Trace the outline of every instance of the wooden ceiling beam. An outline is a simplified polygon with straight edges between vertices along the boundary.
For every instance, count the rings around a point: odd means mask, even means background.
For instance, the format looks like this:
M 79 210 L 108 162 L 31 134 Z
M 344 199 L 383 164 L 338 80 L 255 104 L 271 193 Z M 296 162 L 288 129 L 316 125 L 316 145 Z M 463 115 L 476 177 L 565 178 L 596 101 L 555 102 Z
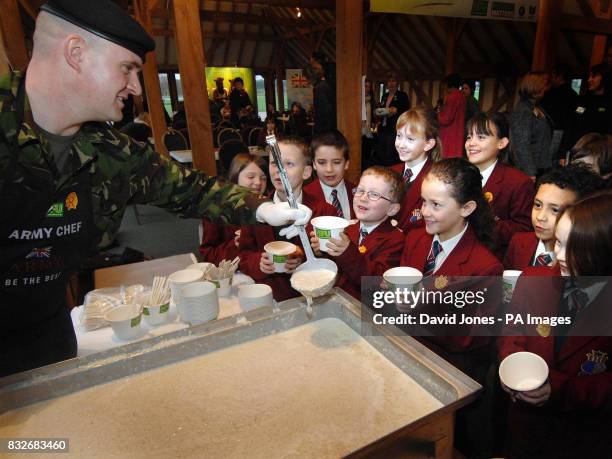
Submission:
M 608 19 L 596 18 L 598 17 L 589 18 L 573 15 L 563 14 L 561 17 L 561 29 L 598 35 L 612 35 L 612 21 Z
M 230 66 L 230 64 L 228 61 L 229 51 L 232 40 L 228 40 L 225 48 L 222 62 L 222 66 Z M 233 23 L 229 23 L 229 33 L 234 36 L 233 27 Z M 235 13 L 236 4 L 232 2 L 232 14 Z M 243 41 L 244 43 L 244 39 L 240 39 Z
M 418 38 L 414 36 L 410 27 L 402 27 L 402 24 L 398 21 L 407 20 L 405 16 L 394 15 L 390 18 L 390 22 L 392 29 L 406 33 L 407 41 L 400 38 L 397 41 L 399 46 L 406 52 L 410 52 L 422 63 L 419 65 L 425 65 L 425 68 L 435 68 L 437 64 L 434 57 L 430 55 L 419 46 L 410 46 L 409 43 L 418 43 Z
M 388 18 L 388 14 L 382 14 L 376 18 L 370 35 L 368 38 L 367 49 L 368 53 L 371 53 L 374 47 L 379 35 L 381 30 Z
M 202 21 L 210 21 L 215 23 L 222 22 L 228 22 L 231 24 L 246 24 L 269 25 L 272 23 L 283 26 L 290 27 L 311 27 L 315 25 L 313 21 L 295 18 L 282 18 L 275 15 L 260 15 L 248 13 L 224 12 L 218 11 L 202 10 L 200 16 Z M 252 6 L 249 3 L 249 8 Z
M 517 65 L 515 57 L 511 55 L 508 51 L 508 47 L 499 40 L 495 33 L 495 31 L 490 22 L 486 20 L 481 20 L 479 21 L 473 21 L 478 23 L 484 31 L 486 38 L 491 41 L 494 47 L 502 54 L 502 58 L 507 62 L 511 62 Z
M 335 4 L 333 0 L 231 0 L 235 3 L 249 3 L 272 7 L 299 7 L 303 9 L 322 9 L 335 10 Z
M 483 62 L 489 62 L 489 55 L 487 51 L 483 46 L 481 40 L 476 35 L 473 29 L 472 24 L 465 28 L 465 34 L 468 39 L 472 42 L 472 48 L 476 50 Z M 470 55 L 466 53 L 466 44 L 464 39 L 463 45 L 463 49 L 464 55 Z
M 521 55 L 525 62 L 529 69 L 531 65 L 532 56 L 532 52 L 529 46 L 525 42 L 520 34 L 516 25 L 513 21 L 497 21 L 496 23 L 500 26 L 506 29 L 511 39 L 517 47 L 521 53 Z
M 588 65 L 588 59 L 581 48 L 576 41 L 573 35 L 570 31 L 566 30 L 562 30 L 561 34 L 564 38 L 569 48 L 573 54 L 576 61 L 580 67 Z

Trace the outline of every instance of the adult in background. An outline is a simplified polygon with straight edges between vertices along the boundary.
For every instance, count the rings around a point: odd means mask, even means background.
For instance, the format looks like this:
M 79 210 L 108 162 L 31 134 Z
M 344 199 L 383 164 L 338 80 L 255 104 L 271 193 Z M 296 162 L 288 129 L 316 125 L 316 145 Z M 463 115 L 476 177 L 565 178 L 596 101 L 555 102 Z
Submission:
M 459 74 L 449 74 L 442 80 L 446 87 L 446 98 L 438 114 L 439 129 L 442 146 L 442 154 L 443 158 L 462 157 L 464 148 L 465 134 L 466 108 L 466 97 L 462 91 L 462 83 Z
M 515 166 L 531 177 L 535 181 L 536 177 L 552 166 L 552 153 L 550 149 L 552 133 L 552 121 L 545 111 L 541 108 L 540 103 L 548 88 L 548 75 L 543 72 L 529 72 L 522 79 L 519 88 L 520 99 L 512 111 L 510 119 L 510 143 L 514 156 Z
M 182 167 L 155 152 L 150 145 L 134 141 L 109 125 L 108 121 L 119 121 L 126 96 L 142 94 L 139 75 L 146 53 L 154 50 L 155 42 L 133 18 L 111 0 L 50 0 L 42 6 L 36 21 L 32 56 L 25 75 L 18 72 L 0 75 L 0 277 L 0 377 L 77 356 L 77 343 L 66 300 L 66 289 L 69 273 L 78 269 L 88 255 L 112 241 L 128 204 L 153 204 L 183 216 L 209 219 L 221 223 L 247 224 L 262 220 L 277 226 L 297 217 L 309 216 L 309 209 L 294 210 L 266 202 L 248 190 Z
M 374 117 L 373 112 L 376 100 L 374 94 L 372 83 L 370 79 L 365 79 L 364 84 L 364 91 L 365 113 L 366 119 L 362 121 L 362 160 L 361 171 L 367 169 L 370 165 L 374 165 L 372 156 L 374 147 L 374 136 L 372 130 Z
M 588 90 L 586 94 L 579 97 L 575 114 L 575 128 L 573 139 L 576 141 L 581 137 L 590 132 L 596 132 L 602 134 L 612 134 L 612 93 L 610 93 L 610 89 L 612 79 L 609 71 L 604 64 L 599 64 L 591 67 L 588 80 Z
M 557 156 L 553 154 L 553 163 L 558 159 L 564 159 L 567 152 L 572 146 L 572 132 L 578 100 L 578 94 L 572 89 L 571 84 L 570 70 L 568 66 L 564 64 L 557 64 L 551 74 L 551 86 L 542 99 L 541 105 L 545 111 L 550 117 L 553 123 L 553 135 L 560 136 Z
M 335 94 L 333 88 L 326 79 L 326 75 L 322 63 L 312 57 L 305 71 L 305 73 L 312 83 L 313 87 L 313 99 L 314 125 L 312 131 L 314 135 L 331 130 L 336 128 L 336 111 Z M 292 116 L 294 111 L 292 105 Z
M 395 147 L 396 125 L 399 116 L 410 108 L 410 100 L 407 94 L 399 88 L 399 83 L 396 74 L 391 72 L 387 74 L 387 91 L 382 95 L 379 109 L 375 112 L 383 117 L 379 127 L 378 138 L 377 157 L 376 164 L 381 165 L 388 166 L 396 164 L 400 162 L 399 156 Z
M 465 121 L 466 123 L 481 111 L 478 102 L 474 96 L 475 82 L 474 80 L 464 80 L 462 87 L 462 91 L 465 96 L 466 100 L 466 112 Z
M 229 103 L 231 111 L 231 118 L 232 122 L 236 127 L 240 127 L 240 115 L 242 109 L 252 110 L 252 104 L 249 96 L 247 92 L 244 88 L 244 80 L 240 77 L 236 77 L 233 81 L 233 88 L 229 96 Z

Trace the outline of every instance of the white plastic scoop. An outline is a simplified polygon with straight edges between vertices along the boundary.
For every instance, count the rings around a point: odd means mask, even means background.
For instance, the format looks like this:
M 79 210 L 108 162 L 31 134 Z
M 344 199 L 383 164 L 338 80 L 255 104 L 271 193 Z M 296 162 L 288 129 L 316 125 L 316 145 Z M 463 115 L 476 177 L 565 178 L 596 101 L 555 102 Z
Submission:
M 298 232 L 306 257 L 306 262 L 298 267 L 292 277 L 291 281 L 292 287 L 299 291 L 307 298 L 307 313 L 310 319 L 312 316 L 312 298 L 324 295 L 333 287 L 337 275 L 338 269 L 336 263 L 331 260 L 316 258 L 312 250 L 309 239 L 304 226 L 297 226 Z M 298 205 L 296 200 L 282 161 L 281 154 L 275 135 L 266 136 L 266 142 L 269 146 L 280 175 L 289 204 L 292 208 L 297 209 Z M 299 280 L 295 283 L 293 277 L 296 273 L 306 271 L 316 271 L 323 270 L 332 271 L 334 274 L 333 278 L 322 285 L 304 290 L 297 288 L 303 285 Z

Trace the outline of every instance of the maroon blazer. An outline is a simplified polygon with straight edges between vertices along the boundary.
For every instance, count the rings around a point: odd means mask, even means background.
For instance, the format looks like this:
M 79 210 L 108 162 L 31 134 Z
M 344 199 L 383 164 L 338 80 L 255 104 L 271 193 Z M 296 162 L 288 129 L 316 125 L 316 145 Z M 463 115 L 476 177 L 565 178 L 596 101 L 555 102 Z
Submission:
M 239 245 L 240 269 L 243 273 L 251 277 L 257 282 L 268 284 L 272 288 L 274 300 L 281 301 L 301 295 L 290 286 L 290 274 L 284 273 L 276 273 L 269 275 L 261 271 L 259 265 L 265 244 L 277 240 L 273 226 L 266 225 L 247 225 L 241 227 L 241 232 Z M 323 200 L 318 200 L 303 189 L 303 196 L 302 203 L 310 208 L 313 212 L 312 216 L 336 216 L 335 208 Z M 291 242 L 301 247 L 300 238 L 296 236 Z M 308 233 L 313 230 L 310 224 L 306 227 Z
M 504 265 L 506 269 L 517 270 L 523 270 L 527 267 L 530 266 L 537 248 L 539 240 L 535 234 L 535 232 L 520 232 L 514 234 L 507 249 L 504 259 Z
M 362 246 L 365 250 L 359 251 L 360 222 L 356 223 L 347 227 L 345 231 L 351 242 L 349 246 L 343 254 L 334 258 L 339 268 L 340 275 L 336 285 L 349 293 L 361 301 L 361 276 L 382 276 L 386 270 L 399 265 L 400 258 L 404 242 L 404 234 L 398 229 L 392 226 L 389 219 L 383 222 L 373 231 L 365 237 Z
M 319 179 L 315 178 L 313 181 L 304 187 L 305 192 L 306 192 L 313 196 L 317 201 L 321 201 L 326 202 L 325 196 Z M 356 219 L 353 207 L 353 190 L 356 186 L 345 178 L 344 183 L 346 189 L 349 202 L 350 214 L 350 218 L 345 217 L 347 220 Z M 336 216 L 335 212 L 333 215 Z
M 555 350 L 555 327 L 539 329 L 534 324 L 510 325 L 504 330 L 504 335 L 498 339 L 499 361 L 514 352 L 527 351 L 540 355 L 548 364 L 551 389 L 550 399 L 541 407 L 533 407 L 522 402 L 508 403 L 508 421 L 510 440 L 515 446 L 517 455 L 528 453 L 549 457 L 605 457 L 611 449 L 601 440 L 609 438 L 612 427 L 612 374 L 611 368 L 612 336 L 603 336 L 609 329 L 612 322 L 612 309 L 609 304 L 612 293 L 612 283 L 608 282 L 589 306 L 579 314 L 559 349 Z M 550 267 L 527 267 L 517 284 L 507 312 L 547 316 L 567 315 L 561 310 L 564 280 L 560 275 L 559 267 Z M 607 354 L 608 360 L 596 368 L 590 362 L 595 352 Z
M 533 230 L 531 223 L 531 213 L 535 192 L 534 183 L 526 174 L 515 168 L 498 162 L 483 189 L 485 196 L 489 202 L 493 213 L 496 218 L 496 233 L 498 250 L 497 254 L 502 258 L 505 250 L 513 234 L 517 232 Z
M 217 265 L 223 260 L 230 260 L 239 255 L 239 251 L 234 242 L 235 232 L 241 227 L 234 225 L 223 225 L 212 222 L 206 219 L 202 219 L 202 224 L 203 232 L 202 239 L 199 250 L 203 257 L 203 261 L 213 263 Z
M 398 228 L 405 232 L 425 226 L 421 214 L 422 199 L 421 196 L 421 186 L 423 181 L 433 164 L 429 157 L 420 172 L 413 181 L 404 196 L 399 213 L 394 217 L 398 222 Z M 391 167 L 391 169 L 403 175 L 405 166 L 403 162 Z
M 474 316 L 486 316 L 493 315 L 500 306 L 501 293 L 499 283 L 491 276 L 500 276 L 503 271 L 503 265 L 477 238 L 471 226 L 469 226 L 460 241 L 433 276 L 427 279 L 436 278 L 440 276 L 449 276 L 448 283 L 445 289 L 462 290 L 482 290 L 487 289 L 487 300 L 470 314 Z M 463 368 L 460 363 L 455 361 L 450 354 L 463 353 L 478 348 L 483 348 L 493 342 L 491 338 L 483 336 L 468 336 L 470 332 L 470 326 L 465 326 L 465 336 L 434 337 L 423 339 L 427 345 L 447 359 Z M 401 266 L 409 266 L 424 271 L 426 260 L 433 242 L 433 235 L 428 234 L 423 227 L 412 231 L 407 235 L 400 263 Z M 456 276 L 489 276 L 473 280 L 459 279 L 452 280 Z

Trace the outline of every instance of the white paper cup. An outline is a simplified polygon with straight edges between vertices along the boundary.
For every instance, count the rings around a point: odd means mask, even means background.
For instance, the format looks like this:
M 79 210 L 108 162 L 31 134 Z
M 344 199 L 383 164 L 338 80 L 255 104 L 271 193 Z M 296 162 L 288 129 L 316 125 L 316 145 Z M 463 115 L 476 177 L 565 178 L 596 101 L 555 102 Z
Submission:
M 238 297 L 240 305 L 243 311 L 247 311 L 263 307 L 273 307 L 273 296 L 271 287 L 265 284 L 251 284 L 249 285 L 243 285 L 239 287 Z
M 143 315 L 145 322 L 149 325 L 157 325 L 165 323 L 168 319 L 169 316 L 170 298 L 157 304 L 149 305 L 151 293 L 149 292 L 139 294 L 133 301 L 143 307 Z
M 501 363 L 499 369 L 500 380 L 509 388 L 516 391 L 528 391 L 536 389 L 542 385 L 548 377 L 549 370 L 546 361 L 539 355 L 529 352 L 516 352 L 506 357 Z
M 170 286 L 171 292 L 171 297 L 175 304 L 178 304 L 180 298 L 181 292 L 181 288 L 187 284 L 201 280 L 203 276 L 203 272 L 200 270 L 188 269 L 184 269 L 173 273 L 168 276 L 168 281 Z
M 205 271 L 210 267 L 214 266 L 214 264 L 207 262 L 200 262 L 189 265 L 185 269 L 199 270 L 203 272 Z
M 129 340 L 139 335 L 142 312 L 139 305 L 130 304 L 118 306 L 112 309 L 105 314 L 105 320 L 110 323 L 111 326 L 116 337 L 122 340 Z
M 503 270 L 503 287 L 502 285 L 503 292 L 503 299 L 504 303 L 509 303 L 511 299 L 519 277 L 523 272 L 519 270 Z
M 219 311 L 219 304 L 216 286 L 211 282 L 206 281 L 202 282 L 195 282 L 182 286 L 180 299 L 177 304 L 177 308 L 182 321 L 194 325 L 212 320 L 218 317 Z
M 277 273 L 282 273 L 286 272 L 285 264 L 286 264 L 290 254 L 293 254 L 297 250 L 297 246 L 289 242 L 283 241 L 274 241 L 265 245 L 264 248 L 265 252 L 267 253 L 274 263 L 275 271 Z
M 223 297 L 229 297 L 231 294 L 231 285 L 232 277 L 228 277 L 230 278 L 226 278 L 217 280 L 213 280 L 210 282 L 214 283 L 217 288 L 217 292 L 218 296 Z
M 418 269 L 410 267 L 394 267 L 384 272 L 383 278 L 388 285 L 389 291 L 398 288 L 407 288 L 411 290 L 415 289 L 422 280 L 424 275 Z
M 327 252 L 327 243 L 330 238 L 340 239 L 340 234 L 350 223 L 350 221 L 336 216 L 322 216 L 311 219 L 311 221 L 315 234 L 319 240 L 319 244 L 321 252 Z

